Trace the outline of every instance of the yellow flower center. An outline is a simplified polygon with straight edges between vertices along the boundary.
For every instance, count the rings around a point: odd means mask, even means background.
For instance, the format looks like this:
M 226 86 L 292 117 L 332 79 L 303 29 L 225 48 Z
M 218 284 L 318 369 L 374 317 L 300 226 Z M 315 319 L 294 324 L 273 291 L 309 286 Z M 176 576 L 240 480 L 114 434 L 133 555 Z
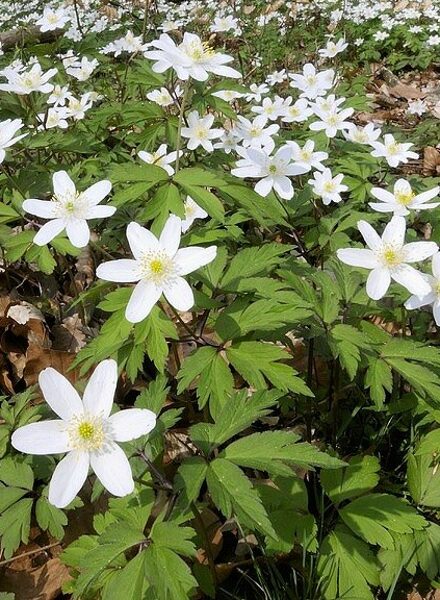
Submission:
M 386 266 L 391 267 L 395 267 L 401 264 L 402 260 L 402 255 L 401 250 L 392 246 L 385 246 L 382 252 L 382 259 Z
M 387 150 L 390 155 L 393 155 L 398 153 L 400 149 L 400 144 L 398 144 L 394 142 L 389 145 L 388 144 Z
M 100 415 L 81 414 L 74 417 L 70 422 L 67 431 L 70 443 L 73 449 L 84 451 L 92 451 L 101 449 L 108 439 L 104 421 Z
M 159 259 L 155 259 L 150 262 L 150 268 L 153 274 L 162 274 L 164 270 L 164 266 L 163 262 Z
M 197 138 L 203 140 L 203 139 L 207 139 L 208 135 L 206 128 L 199 128 L 196 132 L 196 134 Z
M 84 440 L 90 440 L 93 436 L 95 432 L 95 429 L 92 423 L 88 422 L 82 422 L 78 427 L 78 433 L 80 437 Z
M 270 165 L 268 169 L 269 173 L 274 174 L 278 173 L 277 172 L 277 166 L 273 164 L 271 165 Z
M 411 203 L 415 196 L 415 193 L 411 191 L 406 191 L 408 192 L 399 192 L 395 193 L 395 198 L 398 203 L 404 205 L 402 206 L 406 206 Z
M 195 61 L 200 61 L 207 58 L 212 57 L 215 53 L 214 51 L 207 42 L 202 43 L 195 41 L 189 44 L 187 48 L 187 53 L 190 58 Z
M 261 128 L 255 127 L 251 127 L 249 131 L 250 136 L 252 137 L 256 137 L 260 135 L 262 130 Z
M 311 160 L 312 154 L 310 151 L 302 150 L 300 154 L 300 157 L 305 161 Z
M 323 188 L 326 193 L 331 193 L 335 191 L 335 185 L 333 181 L 329 181 L 324 183 Z

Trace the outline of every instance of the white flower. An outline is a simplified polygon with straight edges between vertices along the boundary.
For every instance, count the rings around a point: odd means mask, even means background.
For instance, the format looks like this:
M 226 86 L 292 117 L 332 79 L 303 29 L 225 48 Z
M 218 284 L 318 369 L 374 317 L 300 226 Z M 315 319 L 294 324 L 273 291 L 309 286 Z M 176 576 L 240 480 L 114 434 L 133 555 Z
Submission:
M 279 70 L 281 71 L 276 71 L 272 73 L 267 76 L 266 81 L 268 85 L 273 86 L 279 83 L 281 83 L 287 79 L 287 74 L 285 70 Z
M 49 81 L 57 72 L 56 68 L 49 70 L 44 74 L 41 67 L 38 63 L 33 65 L 30 70 L 21 72 L 4 70 L 4 74 L 7 78 L 9 82 L 0 84 L 0 90 L 15 93 L 19 95 L 27 95 L 33 92 L 50 93 L 54 87 Z
M 274 100 L 268 97 L 264 98 L 261 106 L 256 106 L 252 107 L 251 111 L 257 114 L 266 116 L 269 120 L 274 121 L 286 113 L 286 104 L 284 99 L 276 95 Z
M 426 43 L 430 46 L 435 46 L 440 45 L 440 35 L 430 35 L 426 41 Z
M 328 153 L 320 151 L 314 151 L 315 143 L 313 140 L 307 140 L 302 149 L 295 141 L 287 141 L 286 144 L 292 149 L 292 157 L 295 163 L 309 171 L 313 168 L 322 171 L 326 168 L 321 162 L 328 159 Z
M 386 226 L 381 238 L 369 223 L 362 221 L 358 221 L 358 228 L 369 249 L 350 248 L 337 250 L 337 257 L 346 264 L 371 270 L 367 280 L 366 292 L 368 296 L 374 300 L 379 300 L 386 294 L 392 279 L 404 287 L 411 293 L 421 297 L 426 296 L 431 289 L 424 275 L 409 264 L 418 262 L 434 255 L 439 249 L 435 242 L 422 241 L 405 244 L 406 221 L 402 216 L 394 216 Z
M 239 136 L 234 128 L 230 130 L 224 130 L 220 140 L 213 145 L 214 149 L 219 149 L 223 150 L 226 154 L 230 154 L 233 151 L 237 151 L 237 147 L 240 140 L 240 136 Z
M 90 78 L 95 69 L 99 66 L 99 62 L 95 58 L 90 60 L 84 56 L 80 62 L 76 62 L 72 65 L 66 68 L 66 73 L 67 73 L 75 78 L 80 81 L 85 81 Z
M 212 97 L 213 96 L 217 97 L 225 101 L 230 102 L 236 99 L 243 97 L 244 95 L 243 93 L 232 90 L 223 90 L 212 93 Z
M 338 203 L 342 200 L 340 193 L 348 190 L 347 186 L 341 183 L 345 175 L 339 174 L 333 177 L 330 169 L 326 168 L 321 172 L 315 171 L 313 174 L 314 179 L 310 179 L 308 182 L 312 187 L 315 194 L 321 198 L 323 203 L 327 205 L 333 202 Z
M 43 113 L 38 115 L 42 125 L 37 128 L 40 129 L 46 129 L 57 128 L 66 129 L 68 126 L 67 118 L 68 116 L 68 112 L 66 108 L 60 107 L 55 107 L 53 108 L 49 108 L 46 115 Z
M 231 15 L 224 17 L 215 17 L 214 22 L 210 27 L 210 32 L 225 32 L 231 30 L 231 29 L 235 31 L 239 30 L 238 21 Z
M 4 161 L 5 157 L 5 149 L 10 147 L 21 139 L 28 135 L 27 133 L 16 136 L 15 134 L 23 127 L 23 123 L 21 119 L 9 119 L 0 122 L 0 164 Z
M 288 200 L 292 198 L 294 194 L 293 187 L 289 177 L 299 175 L 305 173 L 307 169 L 292 162 L 292 151 L 290 147 L 286 145 L 277 150 L 272 158 L 264 150 L 260 150 L 253 148 L 249 148 L 241 153 L 244 159 L 237 161 L 237 168 L 231 170 L 231 174 L 237 177 L 244 178 L 257 178 L 261 180 L 255 185 L 255 191 L 263 197 L 266 197 L 273 188 L 281 198 Z
M 159 106 L 166 107 L 172 105 L 175 101 L 166 87 L 160 87 L 162 88 L 153 90 L 147 94 L 147 98 L 151 101 L 156 102 Z M 176 86 L 176 96 L 178 97 L 183 93 L 179 86 Z
M 246 100 L 249 102 L 255 101 L 256 102 L 260 102 L 263 95 L 267 94 L 269 91 L 269 87 L 264 83 L 259 85 L 252 83 L 249 88 L 251 93 L 246 95 Z
M 409 101 L 408 104 L 407 113 L 420 116 L 427 112 L 427 106 L 426 104 L 423 100 L 419 99 L 417 100 Z
M 232 68 L 225 65 L 234 59 L 226 54 L 217 53 L 213 50 L 196 35 L 185 31 L 182 43 L 178 47 L 168 34 L 162 34 L 159 39 L 152 42 L 151 45 L 158 50 L 144 52 L 144 57 L 157 61 L 153 66 L 153 71 L 159 73 L 164 72 L 170 68 L 174 68 L 179 78 L 185 81 L 190 77 L 198 81 L 206 81 L 211 73 L 225 77 L 238 78 L 242 75 Z
M 148 409 L 125 409 L 110 415 L 118 377 L 116 361 L 110 359 L 100 362 L 87 383 L 82 400 L 73 386 L 66 378 L 51 367 L 44 369 L 39 376 L 39 384 L 47 403 L 60 419 L 36 422 L 21 427 L 12 434 L 11 443 L 15 449 L 29 454 L 40 455 L 68 453 L 57 465 L 50 482 L 48 498 L 50 503 L 59 508 L 63 508 L 71 503 L 82 487 L 87 477 L 90 466 L 106 490 L 116 496 L 125 496 L 133 492 L 134 484 L 130 464 L 124 452 L 117 443 L 136 439 L 152 431 L 156 424 L 156 415 Z
M 191 226 L 196 219 L 205 219 L 208 217 L 208 213 L 202 208 L 188 195 L 184 203 L 185 213 L 185 217 L 182 221 L 181 226 L 183 234 L 188 231 Z
M 364 38 L 356 38 L 354 42 L 354 45 L 358 47 L 362 45 L 364 42 L 365 41 Z
M 331 40 L 329 40 L 325 48 L 318 50 L 319 55 L 324 58 L 333 58 L 338 54 L 344 51 L 349 45 L 345 42 L 344 38 L 340 38 L 336 43 Z
M 91 94 L 92 93 L 88 92 L 84 94 L 78 99 L 72 96 L 68 100 L 68 107 L 67 105 L 68 112 L 68 116 L 73 118 L 75 120 L 82 120 L 85 116 L 85 112 L 92 107 Z
M 53 89 L 51 94 L 47 100 L 47 104 L 53 104 L 55 107 L 60 106 L 65 106 L 66 101 L 73 97 L 67 86 L 62 87 L 59 85 L 55 85 Z
M 174 175 L 174 169 L 170 164 L 175 162 L 177 158 L 177 152 L 172 152 L 167 154 L 167 144 L 161 144 L 155 153 L 151 153 L 144 151 L 138 152 L 138 157 L 146 163 L 158 166 L 162 168 L 170 175 Z M 179 156 L 182 156 L 183 152 L 179 150 Z
M 384 137 L 384 143 L 378 142 L 374 142 L 370 145 L 375 149 L 370 153 L 374 157 L 384 157 L 389 165 L 394 168 L 398 166 L 401 162 L 406 164 L 410 158 L 414 159 L 418 159 L 418 154 L 408 150 L 414 144 L 410 143 L 398 143 L 392 134 L 386 134 Z
M 127 321 L 134 323 L 139 322 L 146 318 L 163 293 L 167 301 L 176 309 L 180 311 L 188 311 L 194 304 L 194 297 L 191 287 L 182 277 L 215 260 L 217 248 L 213 246 L 205 248 L 195 246 L 179 249 L 182 225 L 181 219 L 174 215 L 170 215 L 158 239 L 148 230 L 133 222 L 127 226 L 127 237 L 134 259 L 121 259 L 104 263 L 99 266 L 96 273 L 99 278 L 109 281 L 118 282 L 138 282 L 133 291 L 127 306 L 125 314 Z
M 273 150 L 275 144 L 272 138 L 272 136 L 279 131 L 279 125 L 275 124 L 272 124 L 267 127 L 264 126 L 267 124 L 267 117 L 264 115 L 260 115 L 256 117 L 251 121 L 239 115 L 236 130 L 237 134 L 241 137 L 244 147 L 263 148 L 269 153 Z
M 42 17 L 36 21 L 36 25 L 40 26 L 40 31 L 44 32 L 58 29 L 62 28 L 70 21 L 70 17 L 63 7 L 57 10 L 54 10 L 49 7 L 45 7 L 43 13 Z
M 417 195 L 413 191 L 409 182 L 403 179 L 395 181 L 393 193 L 377 187 L 371 188 L 371 194 L 382 202 L 376 203 L 370 202 L 369 205 L 375 210 L 383 213 L 388 212 L 392 212 L 396 215 L 405 216 L 410 214 L 410 209 L 415 211 L 435 208 L 440 205 L 440 202 L 431 203 L 425 204 L 430 200 L 438 196 L 440 190 L 439 186 Z
M 293 122 L 302 122 L 306 121 L 309 117 L 313 115 L 313 110 L 309 108 L 309 104 L 307 99 L 303 98 L 298 99 L 295 103 L 291 105 L 292 98 L 290 97 L 286 99 L 285 112 L 281 119 L 282 122 L 290 123 Z
M 376 41 L 383 41 L 389 37 L 389 33 L 385 31 L 378 31 L 373 35 L 373 39 Z
M 310 99 L 325 95 L 327 91 L 334 85 L 335 72 L 332 69 L 320 72 L 317 72 L 313 64 L 307 63 L 303 68 L 303 74 L 290 74 L 291 81 L 290 86 L 302 91 L 301 96 L 304 96 Z
M 38 232 L 32 241 L 36 244 L 42 246 L 48 243 L 65 229 L 69 239 L 75 247 L 83 247 L 88 244 L 90 236 L 87 220 L 108 217 L 114 214 L 117 208 L 110 206 L 99 206 L 99 203 L 111 192 L 111 182 L 107 180 L 101 180 L 82 192 L 77 192 L 74 182 L 65 171 L 58 171 L 53 176 L 53 184 L 54 194 L 51 201 L 45 201 L 37 199 L 28 199 L 23 202 L 23 210 L 40 218 L 51 219 Z
M 212 152 L 214 149 L 211 140 L 213 139 L 220 138 L 223 134 L 223 129 L 211 129 L 214 121 L 214 115 L 208 114 L 202 118 L 199 115 L 198 111 L 191 111 L 187 117 L 188 127 L 182 127 L 181 131 L 182 137 L 188 138 L 187 148 L 192 151 L 201 145 L 207 152 Z
M 366 145 L 370 145 L 378 139 L 381 134 L 381 129 L 379 128 L 375 129 L 374 123 L 369 123 L 363 127 L 357 127 L 354 123 L 350 123 L 346 130 L 343 131 L 343 134 L 346 139 L 355 143 L 358 143 Z
M 336 136 L 338 131 L 344 131 L 350 127 L 350 122 L 345 120 L 353 114 L 354 110 L 353 108 L 347 108 L 340 111 L 327 112 L 327 111 L 316 110 L 315 113 L 320 119 L 319 121 L 315 121 L 310 124 L 309 128 L 314 131 L 324 131 L 324 132 L 328 138 L 332 138 Z
M 411 310 L 430 305 L 432 308 L 434 319 L 437 325 L 440 326 L 440 253 L 438 252 L 432 257 L 432 275 L 423 274 L 431 289 L 425 296 L 413 295 L 404 303 L 405 308 Z

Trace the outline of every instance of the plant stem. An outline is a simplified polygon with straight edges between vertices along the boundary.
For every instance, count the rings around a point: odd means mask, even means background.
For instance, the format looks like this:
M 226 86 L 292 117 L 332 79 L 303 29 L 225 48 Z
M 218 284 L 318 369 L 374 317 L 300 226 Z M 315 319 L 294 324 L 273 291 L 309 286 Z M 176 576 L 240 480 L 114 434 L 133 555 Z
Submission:
M 183 95 L 182 100 L 180 106 L 178 126 L 177 134 L 176 147 L 176 154 L 175 173 L 177 174 L 179 170 L 180 158 L 181 136 L 181 132 L 184 115 L 184 112 L 189 90 L 189 82 L 190 82 L 189 78 L 185 82 Z

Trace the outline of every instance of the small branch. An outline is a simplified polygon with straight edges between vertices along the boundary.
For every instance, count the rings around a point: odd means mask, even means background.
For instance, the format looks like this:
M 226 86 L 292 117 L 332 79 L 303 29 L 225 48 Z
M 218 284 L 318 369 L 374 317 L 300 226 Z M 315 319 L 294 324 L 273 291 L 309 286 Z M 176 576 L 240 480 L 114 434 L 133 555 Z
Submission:
M 59 546 L 62 544 L 60 542 L 56 542 L 51 544 L 50 544 L 37 549 L 26 552 L 15 556 L 9 559 L 4 560 L 0 562 L 0 567 L 5 565 L 11 563 L 16 560 L 24 557 L 29 556 L 40 553 L 57 546 Z

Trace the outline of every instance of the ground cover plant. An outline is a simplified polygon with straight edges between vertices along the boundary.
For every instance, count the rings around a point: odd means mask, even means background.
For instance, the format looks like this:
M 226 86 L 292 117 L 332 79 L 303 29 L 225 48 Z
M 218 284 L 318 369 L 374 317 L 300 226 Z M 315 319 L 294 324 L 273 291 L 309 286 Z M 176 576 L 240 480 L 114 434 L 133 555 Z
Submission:
M 332 600 L 434 600 L 440 591 L 440 354 L 438 335 L 440 324 L 440 62 L 440 2 L 317 1 L 313 2 L 179 1 L 175 0 L 31 2 L 0 2 L 0 432 L 0 599 L 181 600 L 197 598 Z

